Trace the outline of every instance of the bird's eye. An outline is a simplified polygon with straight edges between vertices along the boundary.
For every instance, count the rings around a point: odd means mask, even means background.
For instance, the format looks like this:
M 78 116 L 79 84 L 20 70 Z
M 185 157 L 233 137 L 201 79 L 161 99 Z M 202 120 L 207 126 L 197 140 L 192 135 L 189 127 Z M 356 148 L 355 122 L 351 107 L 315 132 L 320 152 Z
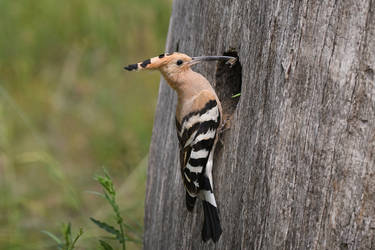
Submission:
M 181 60 L 177 60 L 176 64 L 179 65 L 183 64 L 183 61 Z

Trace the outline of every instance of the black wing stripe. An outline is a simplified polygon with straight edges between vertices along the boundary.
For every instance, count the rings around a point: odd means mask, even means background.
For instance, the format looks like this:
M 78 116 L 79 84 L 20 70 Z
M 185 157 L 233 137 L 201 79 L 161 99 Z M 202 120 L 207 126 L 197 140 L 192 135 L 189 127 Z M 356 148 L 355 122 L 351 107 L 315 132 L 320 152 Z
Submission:
M 198 179 L 198 174 L 190 171 L 187 167 L 186 169 L 185 167 L 184 172 L 189 178 L 191 182 L 193 182 Z
M 196 194 L 198 193 L 199 183 L 198 179 L 199 177 L 198 173 L 196 173 L 189 171 L 186 167 L 184 170 L 184 174 L 185 186 L 187 190 L 188 190 L 190 194 Z
M 195 167 L 200 167 L 198 166 L 202 167 L 206 164 L 207 160 L 207 156 L 206 158 L 197 158 L 199 159 L 190 158 L 189 161 L 190 166 Z
M 204 149 L 208 150 L 209 151 L 210 151 L 214 143 L 214 138 L 209 138 L 211 139 L 203 140 L 202 140 L 193 145 L 192 147 L 194 151 L 198 151 Z
M 179 134 L 181 130 L 181 126 L 176 117 L 175 122 L 175 123 L 177 130 L 177 131 Z
M 199 128 L 200 124 L 199 122 L 197 123 L 195 123 L 190 129 L 186 130 L 185 129 L 181 137 L 183 146 L 186 144 L 186 143 L 191 137 L 195 131 Z
M 184 130 L 184 131 L 181 137 L 179 135 L 182 146 L 185 146 L 186 142 L 190 139 L 192 139 L 191 136 L 195 133 L 193 132 L 197 131 L 199 127 L 199 134 L 196 134 L 195 137 L 201 134 L 204 134 L 208 132 L 208 130 L 210 130 L 217 129 L 219 125 L 219 121 L 221 120 L 217 119 L 219 120 L 212 120 L 206 121 L 202 123 L 196 122 L 192 127 L 187 130 Z
M 200 134 L 205 134 L 208 130 L 212 129 L 210 130 L 218 128 L 219 124 L 219 120 L 208 120 L 210 121 L 206 121 L 200 124 L 200 131 L 199 129 Z

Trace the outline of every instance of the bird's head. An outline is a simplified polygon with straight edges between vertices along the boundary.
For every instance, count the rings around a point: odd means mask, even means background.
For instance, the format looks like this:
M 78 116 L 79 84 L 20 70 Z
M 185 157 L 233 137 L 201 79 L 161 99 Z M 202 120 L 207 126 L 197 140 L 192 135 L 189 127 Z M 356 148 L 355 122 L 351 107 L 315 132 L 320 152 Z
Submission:
M 195 64 L 203 61 L 226 60 L 231 64 L 235 63 L 236 59 L 235 57 L 225 56 L 209 56 L 191 57 L 185 54 L 176 52 L 171 54 L 166 53 L 143 61 L 138 63 L 129 65 L 123 68 L 129 71 L 148 70 L 159 70 L 165 77 L 169 78 L 173 78 L 180 74 L 190 70 L 190 67 Z

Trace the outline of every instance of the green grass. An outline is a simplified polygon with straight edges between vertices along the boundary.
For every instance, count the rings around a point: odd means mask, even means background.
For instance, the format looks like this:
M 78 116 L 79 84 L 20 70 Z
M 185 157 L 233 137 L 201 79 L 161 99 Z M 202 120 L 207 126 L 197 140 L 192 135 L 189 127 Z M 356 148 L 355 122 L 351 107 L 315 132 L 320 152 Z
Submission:
M 43 230 L 42 233 L 43 233 L 50 237 L 50 238 L 56 242 L 56 245 L 57 249 L 62 250 L 71 250 L 75 249 L 76 245 L 77 242 L 82 235 L 83 234 L 83 230 L 81 227 L 75 237 L 73 237 L 71 229 L 71 223 L 67 223 L 69 224 L 63 224 L 62 227 L 62 231 L 63 239 L 60 239 L 59 237 L 52 233 L 48 231 Z
M 102 187 L 102 193 L 94 191 L 89 192 L 105 199 L 112 209 L 112 216 L 113 218 L 111 222 L 104 222 L 92 217 L 89 218 L 95 225 L 109 234 L 110 236 L 103 237 L 95 236 L 91 237 L 88 242 L 83 242 L 91 249 L 96 248 L 94 238 L 98 239 L 98 245 L 100 244 L 101 248 L 105 250 L 114 250 L 113 245 L 116 244 L 116 249 L 126 250 L 126 246 L 130 243 L 136 243 L 139 247 L 143 241 L 143 228 L 138 224 L 135 225 L 130 223 L 128 218 L 125 219 L 121 213 L 116 190 L 112 179 L 106 169 L 104 169 L 104 175 L 97 175 L 95 179 L 97 180 Z M 81 227 L 75 237 L 73 237 L 71 227 L 71 222 L 62 225 L 62 236 L 60 237 L 49 231 L 43 230 L 42 232 L 51 238 L 55 243 L 55 247 L 62 250 L 71 250 L 76 249 L 76 244 L 83 234 L 83 230 Z
M 105 166 L 114 177 L 114 181 L 120 187 L 118 199 L 120 206 L 135 222 L 143 224 L 143 213 L 146 157 L 148 150 L 158 89 L 159 73 L 131 73 L 123 71 L 123 66 L 163 53 L 171 8 L 171 0 L 114 0 L 102 1 L 96 0 L 66 1 L 48 0 L 26 1 L 1 0 L 0 5 L 0 28 L 2 35 L 0 42 L 0 249 L 54 249 L 48 238 L 41 230 L 53 231 L 60 226 L 61 221 L 70 221 L 77 226 L 81 226 L 86 230 L 81 238 L 93 237 L 95 225 L 87 218 L 105 218 L 111 208 L 104 205 L 102 201 L 85 191 L 98 189 L 91 177 Z M 139 249 L 139 245 L 129 244 L 129 249 Z

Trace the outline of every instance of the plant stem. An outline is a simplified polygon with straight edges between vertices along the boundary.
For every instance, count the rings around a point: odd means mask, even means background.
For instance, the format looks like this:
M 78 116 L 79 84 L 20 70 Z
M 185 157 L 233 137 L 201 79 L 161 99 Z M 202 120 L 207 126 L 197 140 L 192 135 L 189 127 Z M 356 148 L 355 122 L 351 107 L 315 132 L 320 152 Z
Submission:
M 120 229 L 122 240 L 122 250 L 126 250 L 125 239 L 123 227 L 122 223 L 119 223 Z

